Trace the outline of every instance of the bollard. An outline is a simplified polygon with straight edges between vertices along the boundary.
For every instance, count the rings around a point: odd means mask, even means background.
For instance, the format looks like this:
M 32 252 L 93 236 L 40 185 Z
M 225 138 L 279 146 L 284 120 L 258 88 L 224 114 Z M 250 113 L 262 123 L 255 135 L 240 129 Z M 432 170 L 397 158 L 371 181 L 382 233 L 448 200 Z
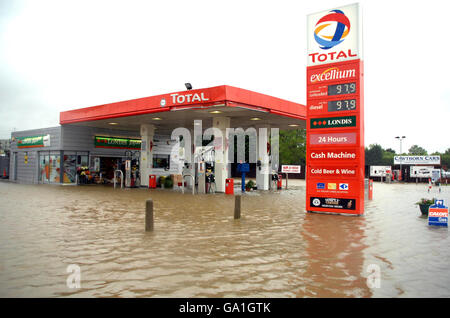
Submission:
M 234 215 L 234 219 L 240 219 L 241 215 L 241 195 L 235 195 L 235 204 Z
M 146 206 L 145 223 L 145 231 L 153 231 L 154 227 L 153 212 L 153 203 L 152 199 L 148 199 L 146 202 Z

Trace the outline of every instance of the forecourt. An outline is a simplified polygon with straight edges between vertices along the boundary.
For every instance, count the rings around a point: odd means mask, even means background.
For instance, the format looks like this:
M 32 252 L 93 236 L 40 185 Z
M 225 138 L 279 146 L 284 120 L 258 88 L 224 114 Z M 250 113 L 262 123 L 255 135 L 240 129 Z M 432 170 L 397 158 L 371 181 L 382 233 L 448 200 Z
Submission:
M 270 143 L 271 128 L 288 129 L 301 129 L 306 128 L 306 106 L 267 95 L 231 86 L 224 85 L 210 88 L 182 91 L 137 99 L 61 112 L 60 117 L 60 124 L 64 127 L 70 126 L 103 128 L 113 130 L 117 136 L 122 131 L 133 131 L 140 135 L 142 142 L 140 161 L 141 185 L 148 186 L 148 177 L 155 172 L 152 165 L 154 137 L 156 134 L 170 136 L 174 129 L 181 127 L 189 129 L 193 138 L 195 130 L 213 127 L 221 130 L 223 139 L 218 139 L 219 145 L 215 142 L 216 150 L 216 157 L 219 150 L 225 160 L 215 164 L 216 191 L 225 192 L 225 179 L 229 177 L 229 141 L 230 137 L 227 133 L 227 128 L 255 128 L 260 138 L 263 137 Z M 273 166 L 276 160 L 271 160 L 270 145 L 265 143 L 261 148 L 258 141 L 256 152 L 258 156 L 257 160 L 261 162 L 261 168 L 256 170 L 257 189 L 269 190 L 269 173 L 280 168 Z M 201 120 L 200 126 L 195 126 L 195 120 Z M 268 135 L 261 137 L 261 131 Z M 193 146 L 192 155 L 196 152 Z M 193 139 L 191 145 L 196 145 Z M 193 167 L 192 174 L 196 173 Z M 190 148 L 183 151 L 191 151 Z

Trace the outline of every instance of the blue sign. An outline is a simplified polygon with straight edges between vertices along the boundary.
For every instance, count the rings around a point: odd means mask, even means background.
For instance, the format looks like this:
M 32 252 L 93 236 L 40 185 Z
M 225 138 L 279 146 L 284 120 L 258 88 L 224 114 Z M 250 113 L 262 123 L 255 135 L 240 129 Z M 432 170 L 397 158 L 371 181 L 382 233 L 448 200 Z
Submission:
M 348 190 L 349 188 L 347 183 L 340 183 L 339 185 L 339 189 L 342 190 Z
M 325 183 L 317 183 L 317 189 L 325 189 Z
M 242 163 L 237 165 L 237 171 L 243 173 L 249 172 L 250 170 L 249 164 L 247 163 Z
M 434 204 L 429 207 L 428 218 L 429 225 L 440 226 L 448 227 L 448 207 L 444 205 L 444 200 L 440 200 L 436 199 Z

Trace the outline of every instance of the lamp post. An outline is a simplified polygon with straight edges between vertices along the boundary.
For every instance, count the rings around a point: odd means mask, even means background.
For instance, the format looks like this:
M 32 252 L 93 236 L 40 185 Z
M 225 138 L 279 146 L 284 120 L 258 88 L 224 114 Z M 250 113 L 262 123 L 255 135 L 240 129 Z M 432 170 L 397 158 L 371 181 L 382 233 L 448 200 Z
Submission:
M 402 140 L 406 138 L 406 136 L 397 136 L 394 138 L 399 139 L 400 145 L 400 156 L 402 153 Z M 400 179 L 403 179 L 403 175 L 402 166 L 401 160 L 400 162 Z

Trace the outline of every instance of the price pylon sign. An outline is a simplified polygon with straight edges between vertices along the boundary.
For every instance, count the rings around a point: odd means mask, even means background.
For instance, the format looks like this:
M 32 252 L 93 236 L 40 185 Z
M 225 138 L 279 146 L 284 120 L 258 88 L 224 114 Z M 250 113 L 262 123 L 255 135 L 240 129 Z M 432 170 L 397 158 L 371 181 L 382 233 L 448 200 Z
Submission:
M 361 43 L 360 8 L 358 3 L 313 14 L 308 16 L 307 110 L 306 207 L 306 211 L 359 215 L 364 214 L 364 134 L 363 67 Z

